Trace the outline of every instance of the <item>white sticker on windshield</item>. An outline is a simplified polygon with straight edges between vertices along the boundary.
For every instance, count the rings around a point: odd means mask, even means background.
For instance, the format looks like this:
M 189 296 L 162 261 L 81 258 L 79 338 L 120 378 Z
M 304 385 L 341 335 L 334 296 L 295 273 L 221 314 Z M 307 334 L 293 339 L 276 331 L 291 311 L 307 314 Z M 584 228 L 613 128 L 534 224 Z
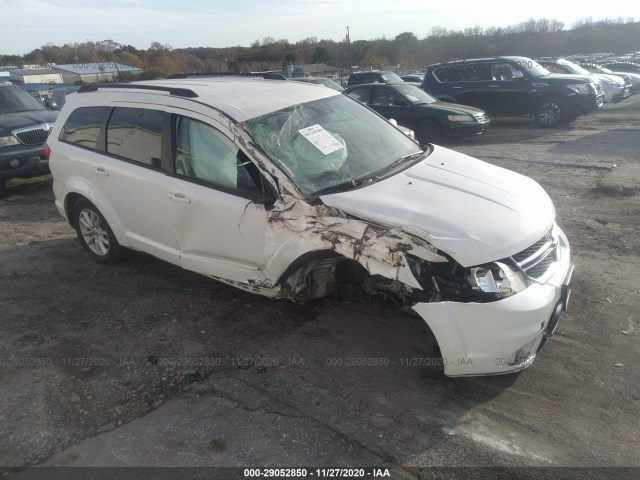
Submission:
M 326 156 L 343 148 L 343 144 L 339 142 L 336 138 L 327 131 L 320 125 L 318 124 L 299 130 L 299 132 Z

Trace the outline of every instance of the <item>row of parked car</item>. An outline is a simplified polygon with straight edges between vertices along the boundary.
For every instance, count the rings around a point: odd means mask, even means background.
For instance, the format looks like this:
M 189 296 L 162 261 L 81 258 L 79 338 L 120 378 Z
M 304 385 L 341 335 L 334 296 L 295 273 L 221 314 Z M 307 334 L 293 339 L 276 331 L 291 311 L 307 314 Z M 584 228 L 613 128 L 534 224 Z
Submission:
M 565 59 L 551 58 L 533 59 L 509 56 L 456 61 L 430 65 L 423 75 L 417 74 L 399 76 L 392 72 L 378 71 L 353 73 L 349 76 L 346 94 L 353 96 L 388 118 L 395 118 L 400 122 L 415 129 L 417 137 L 423 141 L 432 141 L 439 135 L 475 135 L 484 133 L 489 125 L 489 116 L 530 116 L 541 127 L 556 127 L 571 122 L 579 116 L 598 109 L 606 102 L 618 103 L 628 97 L 639 88 L 640 74 L 634 72 L 639 66 L 627 62 L 609 66 L 626 71 L 610 70 L 605 66 L 593 64 L 578 65 Z
M 470 136 L 484 134 L 491 124 L 490 116 L 530 116 L 542 127 L 557 127 L 599 108 L 605 102 L 620 102 L 640 87 L 640 67 L 629 62 L 609 66 L 633 71 L 613 71 L 604 66 L 592 64 L 578 65 L 565 59 L 543 58 L 536 61 L 523 57 L 495 57 L 442 63 L 429 66 L 424 75 L 398 76 L 395 72 L 381 71 L 357 72 L 349 76 L 346 89 L 329 78 L 294 78 L 290 80 L 318 84 L 340 91 L 366 105 L 387 119 L 393 119 L 423 145 L 444 136 Z M 47 173 L 47 162 L 39 152 L 56 116 L 54 111 L 64 104 L 66 96 L 78 90 L 78 86 L 67 86 L 53 89 L 49 98 L 38 101 L 17 87 L 3 84 L 0 88 L 0 112 L 4 114 L 0 126 L 0 196 L 5 193 L 7 179 Z

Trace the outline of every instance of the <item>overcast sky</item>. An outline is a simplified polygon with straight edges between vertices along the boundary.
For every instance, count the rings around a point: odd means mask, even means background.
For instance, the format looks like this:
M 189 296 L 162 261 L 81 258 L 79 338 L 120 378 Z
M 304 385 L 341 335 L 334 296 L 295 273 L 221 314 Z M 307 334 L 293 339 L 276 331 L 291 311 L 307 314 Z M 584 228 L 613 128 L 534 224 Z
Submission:
M 23 54 L 48 43 L 59 44 L 108 39 L 146 49 L 155 40 L 177 48 L 205 46 L 213 47 L 248 46 L 254 41 L 265 37 L 286 38 L 292 43 L 308 37 L 343 40 L 349 25 L 352 41 L 385 37 L 391 39 L 405 30 L 424 38 L 434 26 L 457 29 L 479 25 L 484 27 L 513 25 L 531 18 L 546 18 L 560 20 L 569 28 L 577 19 L 591 16 L 595 21 L 604 18 L 632 17 L 640 21 L 640 1 L 607 2 L 572 2 L 553 0 L 538 0 L 532 3 L 497 0 L 459 0 L 455 1 L 403 0 L 228 0 L 222 1 L 185 0 L 0 0 L 0 54 Z M 640 49 L 638 44 L 629 46 L 629 50 Z

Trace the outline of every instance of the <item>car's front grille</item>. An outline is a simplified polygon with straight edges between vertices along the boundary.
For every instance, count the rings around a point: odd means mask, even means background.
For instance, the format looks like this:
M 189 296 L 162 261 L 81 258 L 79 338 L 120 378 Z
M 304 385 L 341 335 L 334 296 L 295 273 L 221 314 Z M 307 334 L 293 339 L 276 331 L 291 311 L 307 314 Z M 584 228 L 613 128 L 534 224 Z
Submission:
M 15 134 L 23 144 L 30 145 L 36 145 L 43 144 L 47 139 L 50 131 L 49 129 L 37 128 L 38 129 L 27 130 L 23 130 Z
M 558 251 L 558 246 L 552 234 L 552 229 L 547 234 L 531 246 L 511 257 L 524 271 L 527 275 L 533 278 L 538 279 L 544 276 L 545 274 L 557 259 Z

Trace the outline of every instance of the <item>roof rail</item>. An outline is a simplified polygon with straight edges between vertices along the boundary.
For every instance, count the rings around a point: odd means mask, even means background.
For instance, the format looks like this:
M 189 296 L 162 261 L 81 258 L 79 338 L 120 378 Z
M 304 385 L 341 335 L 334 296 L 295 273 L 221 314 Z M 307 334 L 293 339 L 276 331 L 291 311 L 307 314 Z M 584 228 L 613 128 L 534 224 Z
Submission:
M 286 80 L 286 78 L 283 74 L 274 72 L 253 72 L 249 73 L 221 72 L 197 72 L 193 73 L 177 73 L 168 75 L 166 79 L 182 79 L 202 77 L 261 77 L 265 79 L 276 80 Z
M 93 84 L 83 85 L 78 91 L 78 93 L 94 92 L 100 89 L 116 88 L 121 89 L 137 89 L 144 90 L 165 91 L 174 96 L 179 96 L 189 98 L 195 98 L 199 96 L 194 91 L 189 89 L 158 85 L 150 85 L 126 83 L 112 83 L 108 84 Z

